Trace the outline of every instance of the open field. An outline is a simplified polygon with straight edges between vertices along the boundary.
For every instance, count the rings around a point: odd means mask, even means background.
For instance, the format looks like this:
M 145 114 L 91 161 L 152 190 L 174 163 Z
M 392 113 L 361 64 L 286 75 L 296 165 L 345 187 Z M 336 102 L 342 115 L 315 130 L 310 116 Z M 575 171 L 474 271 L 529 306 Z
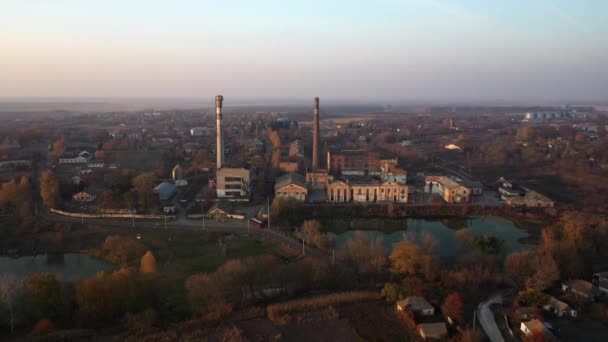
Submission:
M 139 232 L 141 236 L 141 241 L 153 251 L 157 258 L 160 270 L 178 274 L 184 277 L 200 272 L 212 272 L 223 263 L 230 259 L 278 253 L 277 245 L 251 237 L 190 231 L 175 231 L 159 229 L 147 229 Z

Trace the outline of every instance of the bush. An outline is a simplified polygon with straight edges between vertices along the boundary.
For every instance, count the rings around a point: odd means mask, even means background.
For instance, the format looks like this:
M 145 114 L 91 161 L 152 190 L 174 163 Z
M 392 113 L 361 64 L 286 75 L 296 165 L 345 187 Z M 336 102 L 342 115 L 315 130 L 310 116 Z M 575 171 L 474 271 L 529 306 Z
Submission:
M 282 324 L 289 320 L 289 313 L 316 310 L 322 309 L 329 306 L 335 306 L 350 303 L 365 301 L 376 300 L 380 299 L 378 292 L 364 291 L 356 291 L 354 292 L 345 292 L 310 298 L 296 300 L 270 305 L 267 308 L 268 317 L 274 322 L 278 324 Z
M 32 335 L 41 336 L 39 335 L 44 335 L 48 333 L 53 329 L 53 325 L 51 321 L 48 319 L 40 319 L 35 325 L 32 330 Z

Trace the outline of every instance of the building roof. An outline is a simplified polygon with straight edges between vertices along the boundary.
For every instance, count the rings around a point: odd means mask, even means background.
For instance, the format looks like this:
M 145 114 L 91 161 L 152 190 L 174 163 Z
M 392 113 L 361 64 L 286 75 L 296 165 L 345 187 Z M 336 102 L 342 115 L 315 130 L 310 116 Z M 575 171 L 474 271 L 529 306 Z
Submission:
M 571 280 L 565 283 L 564 285 L 565 285 L 569 288 L 575 291 L 585 293 L 589 295 L 593 295 L 596 293 L 597 289 L 593 284 L 589 282 L 584 280 L 577 279 L 575 280 Z
M 440 338 L 447 335 L 447 328 L 445 323 L 442 322 L 438 323 L 423 323 L 418 325 L 418 329 L 421 335 L 427 338 Z
M 559 300 L 552 296 L 549 296 L 549 298 L 546 304 L 548 306 L 559 311 L 565 311 L 570 309 L 570 306 L 566 303 Z
M 276 179 L 274 188 L 277 189 L 287 185 L 293 184 L 302 187 L 306 187 L 306 184 L 305 177 L 299 174 L 295 173 L 288 173 Z
M 544 325 L 540 320 L 536 319 L 532 319 L 532 320 L 524 322 L 522 322 L 522 326 L 523 325 L 533 334 L 542 334 L 544 333 L 546 329 Z
M 174 192 L 176 188 L 174 184 L 167 182 L 162 182 L 153 189 L 153 191 L 161 195 L 162 196 L 170 196 Z
M 398 305 L 402 307 L 406 307 L 415 312 L 425 310 L 430 310 L 435 308 L 424 298 L 419 296 L 411 296 L 397 302 L 397 306 Z

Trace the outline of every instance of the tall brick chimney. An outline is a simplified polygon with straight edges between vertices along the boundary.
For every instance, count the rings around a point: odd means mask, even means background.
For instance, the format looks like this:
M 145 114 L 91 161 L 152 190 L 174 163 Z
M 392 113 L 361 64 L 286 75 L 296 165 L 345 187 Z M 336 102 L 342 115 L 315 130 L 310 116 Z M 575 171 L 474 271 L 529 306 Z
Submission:
M 312 166 L 312 172 L 317 171 L 318 167 L 318 160 L 319 138 L 319 98 L 315 96 L 314 101 L 314 107 L 313 130 L 313 143 Z
M 216 157 L 216 168 L 218 169 L 222 168 L 224 159 L 224 154 L 223 137 L 221 124 L 222 122 L 222 108 L 223 96 L 218 94 L 215 98 L 216 116 L 216 147 L 217 151 L 216 152 L 217 156 Z

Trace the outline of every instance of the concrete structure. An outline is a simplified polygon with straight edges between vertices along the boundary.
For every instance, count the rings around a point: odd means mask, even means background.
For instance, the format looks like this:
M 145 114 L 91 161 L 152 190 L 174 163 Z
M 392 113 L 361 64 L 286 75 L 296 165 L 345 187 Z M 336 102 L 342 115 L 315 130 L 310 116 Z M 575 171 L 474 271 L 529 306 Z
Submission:
M 302 145 L 298 139 L 295 140 L 289 144 L 289 147 L 288 154 L 290 158 L 303 158 L 304 154 L 303 148 Z
M 318 168 L 318 160 L 319 138 L 319 98 L 315 96 L 314 101 L 313 126 L 313 142 L 312 165 L 312 171 L 316 171 Z
M 248 199 L 251 192 L 251 187 L 253 179 L 253 174 L 252 170 L 241 167 L 224 167 L 217 170 L 216 177 L 216 193 L 218 198 L 244 199 Z
M 167 182 L 162 182 L 153 189 L 154 193 L 158 194 L 160 200 L 162 201 L 166 201 L 170 199 L 175 193 L 176 192 L 176 188 L 174 184 Z
M 430 193 L 434 193 L 440 195 L 445 202 L 450 203 L 466 203 L 470 202 L 471 196 L 471 189 L 459 183 L 457 179 L 446 176 L 427 176 L 425 179 L 425 192 Z
M 380 160 L 378 157 L 377 153 L 360 150 L 341 150 L 343 151 L 336 152 L 328 151 L 327 156 L 327 164 L 329 173 L 337 175 L 348 175 L 363 176 L 369 174 L 371 170 L 379 170 L 380 164 Z
M 276 180 L 274 189 L 276 198 L 287 198 L 294 199 L 299 201 L 303 201 L 307 200 L 308 196 L 308 188 L 307 188 L 304 176 L 296 173 L 290 173 L 280 177 Z
M 90 152 L 86 151 L 82 151 L 76 157 L 72 158 L 60 158 L 59 161 L 60 164 L 85 164 L 92 160 L 94 156 Z
M 420 335 L 424 339 L 432 339 L 434 340 L 446 338 L 448 334 L 446 323 L 440 322 L 438 323 L 424 323 L 417 325 L 417 329 Z
M 390 182 L 394 182 L 400 184 L 407 184 L 407 172 L 404 170 L 399 168 L 395 165 L 391 164 L 385 164 L 381 166 L 380 172 L 380 176 L 383 181 Z
M 331 202 L 347 202 L 351 201 L 369 203 L 373 203 L 379 201 L 387 201 L 403 203 L 407 203 L 408 199 L 408 186 L 392 182 L 383 182 L 379 179 L 366 177 L 358 178 L 336 179 L 329 181 L 327 188 L 327 199 Z
M 290 161 L 281 161 L 279 164 L 279 169 L 283 172 L 288 172 L 286 173 L 294 172 L 298 172 L 300 168 L 298 162 Z
M 200 137 L 209 135 L 209 133 L 210 129 L 206 127 L 194 127 L 190 129 L 190 135 L 194 137 Z
M 411 311 L 414 315 L 421 316 L 432 316 L 435 314 L 435 310 L 433 306 L 424 298 L 419 296 L 411 296 L 397 302 L 396 307 L 398 311 L 402 311 L 407 310 Z
M 535 207 L 540 208 L 553 207 L 554 203 L 551 199 L 537 192 L 524 188 L 525 194 L 522 196 L 507 196 L 502 188 L 498 190 L 501 192 L 502 197 L 507 205 L 513 206 Z
M 333 180 L 333 176 L 328 174 L 327 170 L 318 170 L 314 171 L 310 171 L 306 172 L 306 182 L 309 187 L 313 189 L 326 189 L 329 182 Z
M 222 130 L 222 112 L 223 96 L 218 94 L 215 98 L 216 116 L 216 145 L 217 149 L 216 164 L 216 169 L 221 169 L 223 165 L 224 159 L 224 150 Z

